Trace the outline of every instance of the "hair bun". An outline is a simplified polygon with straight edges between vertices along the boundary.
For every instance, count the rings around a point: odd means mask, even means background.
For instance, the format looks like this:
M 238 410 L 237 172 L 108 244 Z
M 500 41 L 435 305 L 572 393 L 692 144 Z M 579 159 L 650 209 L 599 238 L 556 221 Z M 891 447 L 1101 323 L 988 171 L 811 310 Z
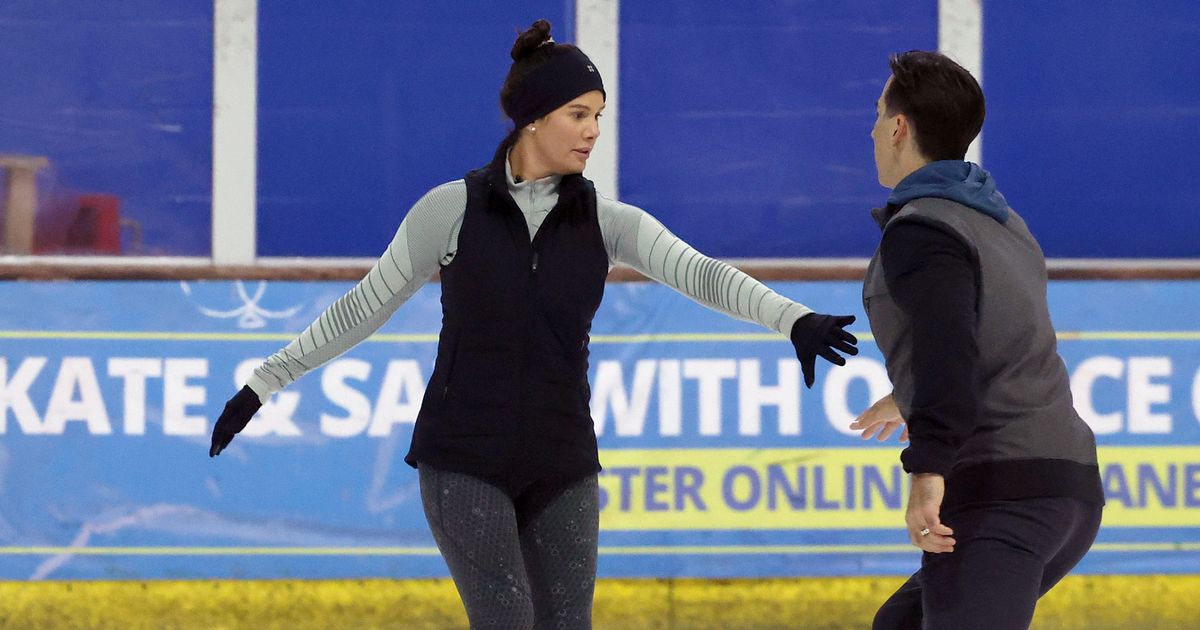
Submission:
M 551 24 L 544 19 L 539 19 L 528 29 L 519 34 L 511 50 L 511 56 L 514 61 L 518 61 L 532 54 L 548 41 L 552 41 L 551 36 Z

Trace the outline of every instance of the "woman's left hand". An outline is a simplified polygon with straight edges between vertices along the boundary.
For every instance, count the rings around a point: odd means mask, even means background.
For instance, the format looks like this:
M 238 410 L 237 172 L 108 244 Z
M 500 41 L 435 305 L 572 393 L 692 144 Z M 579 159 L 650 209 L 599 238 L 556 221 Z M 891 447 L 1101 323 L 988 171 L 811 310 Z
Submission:
M 846 364 L 846 359 L 837 352 L 852 356 L 858 354 L 857 338 L 844 329 L 857 319 L 851 315 L 836 316 L 811 312 L 797 319 L 793 325 L 789 336 L 801 365 L 805 385 L 811 389 L 815 382 L 815 361 L 818 356 L 835 365 L 841 366 Z

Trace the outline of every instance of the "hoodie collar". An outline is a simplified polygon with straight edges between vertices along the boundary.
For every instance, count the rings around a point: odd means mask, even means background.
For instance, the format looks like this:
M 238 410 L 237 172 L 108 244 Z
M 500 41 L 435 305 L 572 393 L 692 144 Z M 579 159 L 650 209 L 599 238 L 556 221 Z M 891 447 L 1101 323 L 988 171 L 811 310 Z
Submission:
M 930 197 L 945 199 L 959 203 L 988 216 L 1001 223 L 1007 222 L 1010 211 L 1006 200 L 996 188 L 995 182 L 991 175 L 977 164 L 956 160 L 934 161 L 911 173 L 898 184 L 887 199 L 887 208 L 896 207 L 889 213 L 884 207 L 876 218 L 877 222 L 882 217 L 885 222 L 901 207 L 914 199 Z

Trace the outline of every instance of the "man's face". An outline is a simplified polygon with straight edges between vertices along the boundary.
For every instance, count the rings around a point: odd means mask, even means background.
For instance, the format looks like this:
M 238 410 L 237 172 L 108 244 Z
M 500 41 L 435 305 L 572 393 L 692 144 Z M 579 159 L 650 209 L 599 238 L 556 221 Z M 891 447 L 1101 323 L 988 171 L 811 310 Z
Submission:
M 892 188 L 899 182 L 894 177 L 897 160 L 897 145 L 894 141 L 894 136 L 897 129 L 897 116 L 886 113 L 885 96 L 893 80 L 889 78 L 882 91 L 877 101 L 876 106 L 877 117 L 871 132 L 874 148 L 874 158 L 877 171 L 877 177 L 880 184 L 888 188 Z

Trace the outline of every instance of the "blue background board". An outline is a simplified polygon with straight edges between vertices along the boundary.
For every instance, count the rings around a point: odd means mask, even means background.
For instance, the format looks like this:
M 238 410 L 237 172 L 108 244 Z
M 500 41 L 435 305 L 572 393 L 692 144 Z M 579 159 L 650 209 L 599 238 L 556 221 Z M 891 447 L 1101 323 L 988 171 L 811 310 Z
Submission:
M 1100 3 L 1072 0 L 1051 3 L 984 2 L 984 83 L 989 109 L 984 131 L 984 161 L 1015 208 L 1024 215 L 1050 257 L 1194 257 L 1200 254 L 1194 236 L 1200 233 L 1200 193 L 1194 183 L 1198 162 L 1194 151 L 1200 140 L 1200 54 L 1196 53 L 1200 29 L 1200 3 L 1184 0 L 1152 3 L 1125 1 Z
M 742 3 L 672 0 L 621 3 L 619 189 L 624 200 L 646 209 L 702 251 L 721 257 L 868 256 L 876 233 L 866 211 L 885 197 L 875 180 L 869 131 L 891 52 L 938 46 L 936 0 L 820 2 L 805 0 Z M 574 40 L 574 1 L 516 2 L 293 3 L 265 0 L 259 3 L 259 74 L 258 253 L 267 256 L 374 256 L 381 252 L 410 206 L 427 190 L 486 162 L 508 127 L 497 103 L 515 30 L 540 16 L 552 20 L 559 41 Z M 990 109 L 984 132 L 983 163 L 1053 257 L 1196 257 L 1200 194 L 1189 180 L 1200 164 L 1193 148 L 1200 140 L 1200 57 L 1192 51 L 1200 19 L 1200 4 L 1189 0 L 1096 3 L 1074 0 L 1050 3 L 984 2 L 983 78 Z M 47 155 L 54 167 L 40 178 L 47 203 L 82 192 L 109 192 L 122 198 L 124 214 L 142 223 L 147 253 L 208 255 L 211 205 L 212 5 L 210 1 L 93 3 L 76 0 L 9 0 L 0 5 L 0 57 L 9 87 L 0 97 L 0 152 Z
M 259 199 L 259 254 L 266 256 L 376 256 L 386 247 L 408 208 L 427 190 L 485 164 L 508 129 L 498 99 L 515 34 L 539 16 L 549 20 L 560 40 L 573 39 L 573 1 L 378 2 L 373 0 L 331 3 L 300 3 L 266 0 L 260 2 Z
M 39 176 L 40 195 L 49 208 L 71 203 L 72 197 L 84 193 L 109 193 L 121 198 L 121 213 L 140 222 L 147 254 L 207 255 L 210 251 L 212 111 L 212 2 L 168 2 L 141 0 L 102 3 L 58 0 L 6 0 L 0 4 L 0 60 L 6 87 L 0 94 L 0 153 L 23 153 L 50 157 L 51 168 Z
M 122 282 L 0 283 L 0 380 L 5 404 L 0 456 L 0 579 L 103 578 L 445 576 L 422 517 L 415 473 L 401 461 L 411 435 L 411 419 L 433 359 L 440 311 L 436 284 L 421 289 L 375 337 L 278 394 L 250 426 L 278 425 L 278 409 L 294 404 L 298 436 L 240 436 L 218 460 L 206 458 L 210 425 L 235 387 L 236 365 L 268 356 L 351 286 L 347 283 Z M 1200 282 L 1055 282 L 1050 289 L 1052 311 L 1060 333 L 1159 331 L 1166 339 L 1076 339 L 1065 336 L 1059 347 L 1069 369 L 1106 355 L 1123 363 L 1121 375 L 1096 379 L 1088 403 L 1099 413 L 1123 413 L 1128 421 L 1097 438 L 1102 447 L 1198 447 L 1200 343 L 1189 308 L 1200 301 Z M 905 544 L 900 518 L 887 528 L 703 529 L 703 515 L 683 530 L 615 530 L 602 533 L 601 575 L 674 577 L 904 574 L 917 565 L 915 552 L 871 550 L 871 546 Z M 742 341 L 670 341 L 660 335 L 763 333 L 757 326 L 705 310 L 663 286 L 629 283 L 610 285 L 595 323 L 592 349 L 593 395 L 600 366 L 619 366 L 628 396 L 639 361 L 707 359 L 760 362 L 763 385 L 777 383 L 779 361 L 792 362 L 790 344 L 772 333 Z M 898 447 L 863 442 L 836 430 L 829 406 L 834 372 L 821 365 L 815 390 L 796 389 L 802 403 L 800 435 L 783 435 L 777 410 L 764 406 L 760 435 L 739 432 L 738 389 L 733 380 L 723 382 L 720 435 L 700 434 L 696 383 L 686 382 L 681 390 L 682 432 L 675 436 L 661 432 L 657 389 L 652 391 L 642 430 L 622 435 L 611 405 L 599 441 L 609 462 L 644 451 L 688 453 L 688 449 L 872 449 L 890 461 Z M 1106 527 L 1080 570 L 1089 573 L 1165 573 L 1194 571 L 1200 552 L 1135 549 L 1133 543 L 1200 544 L 1200 526 Z M 1132 362 L 1138 360 L 1166 361 L 1170 370 L 1150 379 L 1169 393 L 1146 408 L 1170 419 L 1165 432 L 1147 433 L 1133 429 Z M 334 368 L 365 371 L 341 382 L 359 392 L 384 434 L 338 438 L 321 428 L 321 414 L 343 418 L 354 401 L 325 383 Z M 859 314 L 855 330 L 865 333 L 856 282 L 773 283 L 775 290 L 822 310 Z M 113 365 L 118 358 L 137 358 L 157 367 L 141 397 Z M 1200 489 L 1184 480 L 1173 491 L 1176 513 L 1200 523 Z M 843 388 L 847 408 L 862 409 L 871 401 L 867 385 L 858 380 Z M 130 399 L 144 401 L 145 433 L 128 434 Z M 229 555 L 181 555 L 183 550 L 213 546 L 243 549 Z M 87 547 L 91 554 L 32 553 L 29 547 Z M 738 550 L 715 554 L 671 550 L 689 546 L 738 546 Z M 316 555 L 323 548 L 365 547 L 364 556 Z M 31 431 L 49 426 L 52 408 L 65 420 L 61 432 Z M 766 545 L 813 546 L 805 552 L 764 552 Z M 860 360 L 879 363 L 878 349 L 866 341 Z M 867 547 L 850 553 L 822 553 L 830 544 Z M 620 340 L 630 334 L 659 335 L 654 342 Z M 143 555 L 102 552 L 111 547 L 136 547 Z M 263 546 L 309 551 L 265 553 Z M 102 398 L 100 420 L 92 396 Z
M 875 118 L 874 105 L 888 76 L 887 56 L 894 51 L 937 48 L 937 1 L 775 2 L 740 3 L 675 1 L 622 4 L 621 18 L 620 193 L 624 201 L 643 208 L 701 251 L 719 257 L 870 256 L 877 233 L 867 211 L 887 197 L 875 180 L 870 131 Z

